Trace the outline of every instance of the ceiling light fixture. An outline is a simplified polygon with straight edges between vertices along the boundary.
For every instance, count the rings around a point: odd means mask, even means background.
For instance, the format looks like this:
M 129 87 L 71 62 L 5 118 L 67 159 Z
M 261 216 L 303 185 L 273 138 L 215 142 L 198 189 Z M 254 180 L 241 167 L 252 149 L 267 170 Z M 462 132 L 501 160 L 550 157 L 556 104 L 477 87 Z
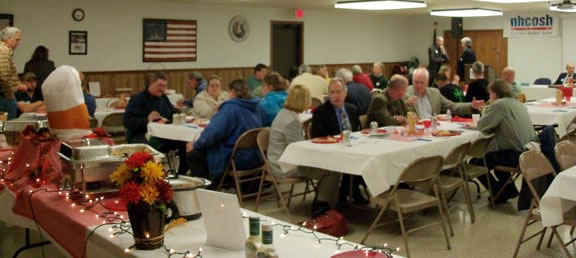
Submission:
M 549 2 L 549 0 L 475 0 L 477 1 L 486 2 L 501 3 L 506 4 L 517 3 L 521 3 L 538 2 Z
M 569 0 L 565 0 L 561 3 L 555 4 L 550 5 L 549 10 L 553 11 L 564 12 L 576 12 L 576 6 Z
M 467 8 L 463 9 L 454 9 L 434 10 L 430 11 L 430 15 L 434 16 L 455 17 L 475 17 L 498 16 L 502 16 L 503 12 L 499 10 L 495 10 L 482 8 Z
M 420 8 L 424 8 L 427 6 L 425 2 L 421 1 L 415 1 L 393 0 L 367 0 L 365 1 L 340 1 L 335 4 L 335 8 L 345 9 L 366 10 L 390 10 L 401 9 Z

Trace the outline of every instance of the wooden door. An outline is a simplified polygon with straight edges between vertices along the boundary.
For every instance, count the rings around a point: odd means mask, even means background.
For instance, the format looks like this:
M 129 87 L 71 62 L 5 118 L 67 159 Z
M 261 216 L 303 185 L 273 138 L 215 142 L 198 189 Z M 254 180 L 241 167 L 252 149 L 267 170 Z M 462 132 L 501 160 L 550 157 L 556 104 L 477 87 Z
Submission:
M 290 72 L 291 68 L 300 66 L 304 62 L 303 57 L 303 34 L 304 26 L 303 22 L 271 21 L 271 60 L 270 65 L 274 71 L 276 71 L 286 78 L 290 78 Z
M 503 38 L 503 30 L 465 30 L 463 33 L 463 37 L 470 37 L 473 44 L 473 49 L 476 55 L 478 61 L 491 65 L 499 78 L 502 70 L 507 66 L 508 50 L 507 38 Z M 446 50 L 450 58 L 450 66 L 454 72 L 452 74 L 457 74 L 457 62 L 463 50 L 461 46 L 460 39 L 454 39 L 451 35 L 451 31 L 445 31 L 444 34 L 445 44 Z

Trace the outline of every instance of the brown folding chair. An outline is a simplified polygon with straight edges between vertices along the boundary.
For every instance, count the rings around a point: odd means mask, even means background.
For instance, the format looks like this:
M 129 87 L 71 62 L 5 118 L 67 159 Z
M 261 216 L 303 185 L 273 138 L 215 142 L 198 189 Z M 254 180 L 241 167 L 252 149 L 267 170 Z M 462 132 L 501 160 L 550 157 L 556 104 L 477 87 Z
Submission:
M 306 121 L 302 124 L 303 130 L 304 128 L 305 137 L 307 140 L 311 139 L 311 133 L 312 119 L 310 119 Z
M 258 148 L 257 139 L 258 134 L 263 128 L 254 128 L 256 129 L 251 129 L 243 133 L 237 140 L 230 156 L 228 168 L 222 177 L 216 191 L 220 191 L 224 184 L 224 182 L 227 176 L 232 176 L 233 178 L 236 191 L 239 201 L 240 207 L 244 207 L 243 200 L 249 197 L 256 196 L 258 192 L 247 194 L 242 194 L 241 184 L 247 182 L 252 182 L 252 183 L 260 181 L 264 170 L 264 165 L 256 168 L 245 170 L 241 170 L 237 169 L 234 159 L 239 150 Z
M 477 191 L 477 198 L 480 199 L 480 185 L 473 180 L 481 176 L 490 176 L 489 171 L 486 165 L 485 155 L 489 146 L 493 139 L 493 135 L 489 135 L 489 136 L 478 139 L 471 144 L 467 151 L 466 156 L 466 160 L 476 159 L 480 159 L 484 162 L 482 166 L 468 163 L 463 164 L 462 169 L 465 171 L 464 174 L 466 180 L 472 182 L 476 185 Z M 490 197 L 492 207 L 494 207 L 494 199 L 492 195 L 492 187 L 489 179 L 488 182 L 488 190 Z
M 294 194 L 294 186 L 299 183 L 306 183 L 305 189 L 303 193 L 305 200 L 306 194 L 307 194 L 313 191 L 309 191 L 309 186 L 312 180 L 302 177 L 293 177 L 277 178 L 269 171 L 268 166 L 267 152 L 269 141 L 270 132 L 270 128 L 266 128 L 261 130 L 258 134 L 257 141 L 258 147 L 263 158 L 264 162 L 264 169 L 259 186 L 258 194 L 257 194 L 255 210 L 257 213 L 262 193 L 262 187 L 265 181 L 272 183 L 276 193 L 275 195 L 279 198 L 280 204 L 287 214 L 290 220 L 292 220 L 291 214 L 289 210 L 289 205 L 291 198 L 298 196 Z M 283 185 L 281 184 L 290 185 L 290 190 L 287 192 L 281 192 L 279 185 Z M 288 202 L 286 202 L 284 198 L 284 194 L 288 194 Z
M 102 124 L 102 128 L 109 134 L 116 144 L 122 143 L 126 141 L 125 137 L 126 133 L 126 129 L 124 126 L 123 121 L 124 117 L 124 113 L 112 113 L 103 118 Z
M 364 236 L 361 241 L 362 245 L 366 241 L 369 235 L 376 227 L 381 226 L 388 223 L 378 223 L 386 210 L 389 209 L 396 211 L 401 228 L 404 245 L 407 257 L 410 257 L 408 245 L 407 235 L 415 231 L 431 226 L 440 224 L 443 231 L 448 249 L 451 249 L 448 235 L 445 224 L 445 215 L 441 202 L 440 192 L 438 184 L 438 177 L 442 167 L 443 159 L 440 155 L 431 157 L 422 158 L 415 161 L 404 170 L 391 190 L 383 193 L 372 199 L 373 202 L 382 207 L 380 211 Z M 434 207 L 437 207 L 440 213 L 440 222 L 432 223 L 406 231 L 404 223 L 404 216 L 402 215 Z M 421 191 L 399 188 L 400 182 L 411 184 L 418 184 L 420 187 L 423 183 L 428 182 L 433 190 L 433 196 Z
M 519 249 L 522 244 L 539 235 L 540 235 L 539 241 L 536 249 L 539 250 L 547 228 L 543 228 L 534 234 L 524 239 L 527 227 L 542 220 L 541 219 L 539 208 L 540 197 L 533 184 L 533 181 L 539 178 L 550 175 L 556 176 L 554 169 L 546 157 L 539 151 L 526 151 L 520 157 L 519 166 L 525 181 L 533 197 L 528 214 L 522 228 L 519 240 L 515 249 L 513 257 L 517 257 Z M 561 245 L 563 251 L 568 257 L 572 257 L 568 251 L 557 230 L 557 226 L 552 226 L 552 234 L 548 243 L 549 248 L 552 240 L 555 235 Z M 574 209 L 564 212 L 564 225 L 576 226 L 576 220 L 574 214 Z M 571 240 L 568 244 L 572 243 L 575 240 Z
M 465 143 L 452 150 L 444 160 L 442 169 L 440 170 L 450 172 L 450 175 L 439 174 L 439 183 L 441 191 L 441 197 L 444 209 L 447 215 L 448 223 L 451 235 L 454 236 L 451 220 L 449 214 L 447 194 L 452 193 L 452 198 L 460 188 L 464 188 L 464 193 L 465 201 L 471 217 L 471 222 L 475 223 L 475 216 L 469 193 L 468 185 L 462 169 L 462 164 L 466 154 L 467 149 L 470 147 L 470 143 Z
M 555 149 L 555 155 L 558 162 L 560 166 L 562 171 L 563 171 L 574 166 L 576 166 L 576 144 L 569 141 L 563 141 L 556 144 Z

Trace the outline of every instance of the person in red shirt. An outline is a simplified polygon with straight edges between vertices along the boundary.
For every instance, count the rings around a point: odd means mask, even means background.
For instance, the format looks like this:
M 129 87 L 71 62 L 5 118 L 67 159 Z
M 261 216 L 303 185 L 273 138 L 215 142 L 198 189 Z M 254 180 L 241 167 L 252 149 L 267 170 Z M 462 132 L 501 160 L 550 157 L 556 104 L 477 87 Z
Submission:
M 374 87 L 372 81 L 369 76 L 368 74 L 364 74 L 361 67 L 358 65 L 354 65 L 352 68 L 353 77 L 353 81 L 362 85 L 368 88 L 368 90 L 372 91 Z

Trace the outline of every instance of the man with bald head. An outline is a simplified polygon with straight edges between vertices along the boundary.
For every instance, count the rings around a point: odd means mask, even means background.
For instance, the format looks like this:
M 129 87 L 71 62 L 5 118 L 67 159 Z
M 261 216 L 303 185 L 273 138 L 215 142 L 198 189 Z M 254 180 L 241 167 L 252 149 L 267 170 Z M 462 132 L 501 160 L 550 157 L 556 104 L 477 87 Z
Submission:
M 405 96 L 409 84 L 407 78 L 401 75 L 393 75 L 390 80 L 387 87 L 383 92 L 378 94 L 373 97 L 368 111 L 365 127 L 369 127 L 370 122 L 375 121 L 377 122 L 379 127 L 385 126 L 400 125 L 404 123 L 406 115 L 408 111 L 414 111 L 414 107 L 405 105 Z
M 484 100 L 474 100 L 470 103 L 455 103 L 445 98 L 438 89 L 429 87 L 428 88 L 429 76 L 428 70 L 424 68 L 417 68 L 413 74 L 413 85 L 408 88 L 408 98 L 406 104 L 414 107 L 418 115 L 422 119 L 426 119 L 439 114 L 445 113 L 447 110 L 451 110 L 451 114 L 462 115 L 467 115 L 472 113 L 472 109 L 480 110 L 484 104 Z
M 512 89 L 512 94 L 514 98 L 518 98 L 518 96 L 522 94 L 522 89 L 520 85 L 515 81 L 515 69 L 511 67 L 505 67 L 503 71 L 502 72 L 502 79 L 511 85 Z
M 574 72 L 575 70 L 575 65 L 572 63 L 568 63 L 566 66 L 566 72 L 561 73 L 557 79 L 554 83 L 554 85 L 567 85 L 570 78 L 574 80 L 575 78 L 576 80 L 576 76 Z

